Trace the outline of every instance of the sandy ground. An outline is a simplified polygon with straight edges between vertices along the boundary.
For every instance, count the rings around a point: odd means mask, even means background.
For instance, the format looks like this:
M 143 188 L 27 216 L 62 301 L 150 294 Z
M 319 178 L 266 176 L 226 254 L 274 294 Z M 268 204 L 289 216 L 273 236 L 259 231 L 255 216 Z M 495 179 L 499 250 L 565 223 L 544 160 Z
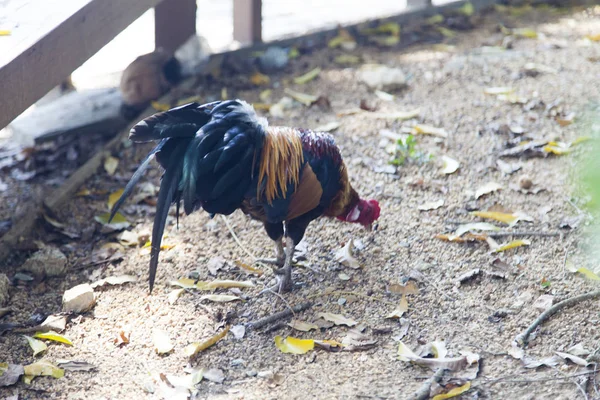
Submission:
M 58 242 L 74 272 L 30 286 L 11 287 L 9 306 L 13 311 L 4 321 L 26 323 L 33 313 L 49 314 L 60 310 L 63 291 L 75 285 L 108 276 L 132 274 L 138 282 L 96 289 L 98 303 L 92 311 L 70 321 L 64 334 L 74 342 L 73 347 L 51 344 L 42 359 L 84 360 L 98 367 L 92 372 L 68 372 L 63 379 L 37 378 L 32 384 L 0 389 L 0 397 L 18 393 L 22 399 L 106 399 L 161 398 L 159 386 L 151 377 L 161 373 L 183 376 L 186 367 L 221 369 L 226 377 L 222 383 L 200 382 L 198 399 L 407 398 L 433 371 L 397 359 L 398 337 L 411 349 L 435 340 L 444 340 L 452 357 L 464 349 L 481 355 L 480 369 L 464 399 L 582 399 L 581 387 L 590 398 L 600 398 L 593 375 L 564 379 L 587 369 L 562 362 L 553 368 L 524 369 L 521 361 L 507 355 L 513 339 L 541 313 L 532 305 L 542 294 L 554 295 L 554 302 L 596 289 L 595 283 L 565 269 L 565 252 L 573 265 L 597 268 L 584 252 L 583 221 L 578 229 L 560 229 L 563 220 L 579 216 L 582 201 L 574 185 L 581 146 L 569 155 L 503 160 L 521 164 L 521 170 L 508 176 L 498 170 L 496 160 L 512 136 L 502 125 L 521 126 L 527 138 L 569 141 L 587 134 L 583 120 L 600 94 L 599 44 L 584 40 L 584 35 L 600 33 L 600 14 L 591 10 L 560 14 L 537 12 L 515 19 L 504 14 L 489 15 L 479 28 L 451 39 L 453 49 L 422 45 L 399 51 L 360 47 L 357 51 L 367 61 L 399 67 L 410 77 L 410 85 L 391 102 L 380 101 L 357 77 L 356 67 L 343 68 L 331 61 L 339 52 L 325 49 L 295 60 L 289 75 L 276 76 L 272 97 L 277 102 L 285 85 L 306 93 L 327 95 L 333 110 L 297 107 L 282 118 L 270 118 L 271 124 L 314 127 L 336 120 L 342 124 L 334 134 L 350 170 L 352 183 L 363 197 L 379 199 L 383 211 L 376 230 L 368 233 L 359 227 L 326 219 L 315 221 L 306 232 L 307 267 L 295 267 L 294 278 L 304 286 L 282 297 L 256 294 L 274 279 L 268 268 L 263 276 L 245 275 L 234 263 L 253 261 L 235 242 L 221 219 L 199 213 L 181 218 L 178 230 L 170 217 L 165 242 L 175 247 L 162 253 L 154 293 L 147 295 L 147 256 L 140 247 L 123 248 L 123 261 L 79 269 L 90 262 L 92 251 L 115 239 L 115 234 L 102 234 L 92 217 L 106 211 L 106 195 L 75 198 L 57 218 L 83 234 L 80 240 Z M 365 333 L 378 340 L 374 348 L 360 352 L 315 350 L 304 355 L 282 354 L 274 345 L 274 336 L 342 340 L 349 328 L 341 326 L 304 333 L 284 325 L 275 330 L 248 331 L 240 340 L 231 334 L 190 361 L 183 353 L 184 346 L 214 336 L 226 314 L 233 325 L 243 324 L 303 302 L 311 295 L 315 306 L 297 315 L 301 321 L 316 322 L 318 312 L 338 313 L 366 325 Z M 519 222 L 512 230 L 563 233 L 560 237 L 526 237 L 532 244 L 493 255 L 486 243 L 450 243 L 434 238 L 457 228 L 451 221 L 481 221 L 467 212 L 495 208 L 529 214 L 534 222 Z M 417 148 L 435 156 L 423 165 L 410 161 L 394 174 L 379 172 L 389 158 L 381 129 L 400 132 L 412 123 L 369 118 L 357 114 L 336 117 L 336 113 L 357 107 L 362 98 L 378 106 L 378 112 L 419 110 L 418 122 L 443 128 L 450 133 L 446 140 L 419 134 Z M 598 349 L 600 337 L 597 299 L 563 310 L 540 328 L 526 351 L 526 357 L 543 358 L 578 344 L 589 350 Z M 240 290 L 244 301 L 217 303 L 202 301 L 200 292 L 186 292 L 172 305 L 168 303 L 169 282 L 195 271 L 201 280 L 223 279 L 252 280 L 256 288 Z M 545 108 L 510 103 L 482 93 L 485 88 L 512 86 L 518 95 L 550 104 L 560 98 L 565 112 L 576 112 L 576 123 L 563 127 L 545 113 Z M 99 172 L 85 188 L 112 192 L 122 187 L 148 147 L 132 146 L 115 155 L 121 160 L 115 177 Z M 272 245 L 260 225 L 238 212 L 228 218 L 244 246 L 258 256 L 271 256 Z M 0 337 L 0 360 L 23 364 L 32 362 L 31 350 L 22 336 L 9 333 Z M 512 49 L 497 54 L 481 48 L 500 44 L 504 36 L 497 32 L 497 18 L 516 27 L 534 28 L 543 38 L 515 38 Z M 411 295 L 403 323 L 385 318 L 401 299 L 389 288 L 410 278 L 415 281 L 420 293 Z M 151 231 L 153 207 L 128 205 L 124 211 L 137 233 Z M 354 252 L 363 269 L 346 268 L 334 260 L 334 252 L 350 240 L 359 241 Z M 494 271 L 492 263 L 497 257 L 507 264 L 505 280 L 483 273 L 458 286 L 457 279 L 471 270 Z M 156 328 L 168 333 L 175 347 L 170 354 L 158 356 L 152 346 L 152 333 Z M 317 66 L 324 68 L 318 79 L 302 86 L 289 83 L 289 78 Z M 527 195 L 511 188 L 525 173 L 541 191 Z M 447 177 L 439 172 L 443 155 L 459 160 L 461 169 Z M 504 188 L 475 200 L 469 193 L 493 180 Z M 229 95 L 257 102 L 262 88 L 247 90 L 229 89 Z M 522 72 L 531 61 L 557 70 L 532 77 Z M 211 276 L 206 263 L 215 256 L 226 259 L 226 266 Z M 216 96 L 224 82 L 197 89 L 203 97 Z M 433 211 L 419 211 L 418 205 L 442 199 L 445 205 Z M 113 342 L 121 330 L 130 334 L 130 343 L 117 347 Z M 158 169 L 147 175 L 150 182 L 158 184 Z M 22 257 L 7 266 L 11 277 Z M 349 293 L 328 296 L 329 289 Z M 55 238 L 38 231 L 37 239 Z M 389 328 L 389 333 L 377 334 L 379 328 Z

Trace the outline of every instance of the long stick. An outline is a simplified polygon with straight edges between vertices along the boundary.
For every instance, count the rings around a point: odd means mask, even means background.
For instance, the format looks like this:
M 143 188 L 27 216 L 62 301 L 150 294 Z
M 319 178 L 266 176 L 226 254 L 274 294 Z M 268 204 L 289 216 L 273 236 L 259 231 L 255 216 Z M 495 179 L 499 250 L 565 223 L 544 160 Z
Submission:
M 524 347 L 527 346 L 529 336 L 540 324 L 562 309 L 584 301 L 600 297 L 600 290 L 591 292 L 573 297 L 562 301 L 556 304 L 542 313 L 525 331 L 515 337 L 516 342 Z
M 418 390 L 408 397 L 407 400 L 424 400 L 429 398 L 430 391 L 432 384 L 440 381 L 445 373 L 446 370 L 444 368 L 440 368 L 428 379 L 420 386 Z
M 313 303 L 307 302 L 295 306 L 268 316 L 253 322 L 249 322 L 247 325 L 248 328 L 259 329 L 271 323 L 279 320 L 288 317 L 312 307 Z

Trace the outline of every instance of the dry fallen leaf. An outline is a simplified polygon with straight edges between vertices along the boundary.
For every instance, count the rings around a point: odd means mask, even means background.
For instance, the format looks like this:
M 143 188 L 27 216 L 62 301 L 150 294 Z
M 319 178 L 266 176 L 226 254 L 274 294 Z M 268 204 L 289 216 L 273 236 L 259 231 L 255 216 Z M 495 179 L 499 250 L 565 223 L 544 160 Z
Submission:
M 199 282 L 196 286 L 200 289 L 206 289 L 227 288 L 251 288 L 255 286 L 251 281 L 244 281 L 222 280 L 216 280 L 203 284 Z
M 110 217 L 110 213 L 106 213 L 93 217 L 96 221 L 113 230 L 121 230 L 125 229 L 131 225 L 127 220 L 121 213 L 117 212 L 110 223 L 108 222 Z
M 504 94 L 504 95 L 512 93 L 514 89 L 510 87 L 492 87 L 484 89 L 484 93 L 486 94 L 493 95 L 499 95 Z
M 321 68 L 317 67 L 303 75 L 297 77 L 292 80 L 296 84 L 304 84 L 309 82 L 313 80 L 317 77 L 318 77 L 321 71 Z
M 121 285 L 126 283 L 135 282 L 138 280 L 135 276 L 127 275 L 122 275 L 120 276 L 113 276 L 102 279 L 92 283 L 89 285 L 93 288 L 100 287 L 106 285 Z
M 104 167 L 105 171 L 111 176 L 114 175 L 119 164 L 119 159 L 116 158 L 112 156 L 109 156 L 105 158 L 104 163 Z
M 554 353 L 563 359 L 568 360 L 572 362 L 577 365 L 586 367 L 586 366 L 590 365 L 590 362 L 580 357 L 570 354 L 562 352 L 556 352 Z
M 289 88 L 285 88 L 284 91 L 287 94 L 295 100 L 301 103 L 306 106 L 310 106 L 318 100 L 318 97 L 316 96 L 311 95 L 295 91 Z
M 385 92 L 381 90 L 375 90 L 374 93 L 379 99 L 385 101 L 389 102 L 393 101 L 396 97 L 393 95 L 389 93 Z
M 70 340 L 62 335 L 59 334 L 54 332 L 36 332 L 33 336 L 34 338 L 39 339 L 44 339 L 53 341 L 58 342 L 72 346 L 73 344 Z
M 215 295 L 204 295 L 200 297 L 200 301 L 205 300 L 206 300 L 214 302 L 229 302 L 238 300 L 242 300 L 240 297 L 232 295 L 221 295 L 217 294 Z
M 109 210 L 113 210 L 112 209 L 114 205 L 119 199 L 122 195 L 124 191 L 124 189 L 121 189 L 109 195 L 107 205 Z
M 24 369 L 22 365 L 4 363 L 0 363 L 0 387 L 13 385 L 18 382 L 19 378 L 24 374 Z
M 97 367 L 91 364 L 84 361 L 80 361 L 68 360 L 57 359 L 56 362 L 58 366 L 67 371 L 91 371 L 97 369 Z
M 440 208 L 440 207 L 444 205 L 444 201 L 445 200 L 441 199 L 440 200 L 429 202 L 427 202 L 418 206 L 418 210 L 425 211 L 435 210 Z
M 43 352 L 47 349 L 47 345 L 43 342 L 32 337 L 24 335 L 30 346 L 33 351 L 33 355 L 34 357 L 39 354 Z
M 494 182 L 489 182 L 479 188 L 475 191 L 475 198 L 478 199 L 483 196 L 487 194 L 489 194 L 498 190 L 502 189 L 502 185 L 498 183 Z
M 340 123 L 336 121 L 335 121 L 322 125 L 319 126 L 314 129 L 315 132 L 330 132 L 335 130 L 340 127 Z
M 315 324 L 309 323 L 304 321 L 292 320 L 287 325 L 296 330 L 304 332 L 307 332 L 311 330 L 318 330 L 319 328 L 320 327 Z
M 290 337 L 284 338 L 280 336 L 275 336 L 274 340 L 276 346 L 281 352 L 291 354 L 304 354 L 314 349 L 315 345 L 315 341 L 311 339 L 301 339 Z
M 401 318 L 404 314 L 404 313 L 408 311 L 408 303 L 405 292 L 403 293 L 400 301 L 398 307 L 385 317 L 387 319 L 392 319 Z
M 245 335 L 246 330 L 245 325 L 236 325 L 231 328 L 232 335 L 233 334 L 236 339 L 242 339 Z
M 183 351 L 187 357 L 191 357 L 204 350 L 214 345 L 220 340 L 225 337 L 227 333 L 230 329 L 230 326 L 226 326 L 223 331 L 208 339 L 202 342 L 193 343 L 185 347 Z
M 249 265 L 236 260 L 235 263 L 240 269 L 246 273 L 250 274 L 254 274 L 260 276 L 264 274 L 265 273 L 261 269 L 255 268 Z
M 464 369 L 468 366 L 478 361 L 479 357 L 477 354 L 469 353 L 460 357 L 448 358 L 424 358 L 420 357 L 411 350 L 401 341 L 399 341 L 398 356 L 401 361 L 411 362 L 418 365 L 427 367 L 434 369 L 444 368 L 452 371 L 456 371 Z
M 257 71 L 250 78 L 250 82 L 255 85 L 257 86 L 266 85 L 270 83 L 270 78 L 266 75 L 263 74 Z
M 470 214 L 482 218 L 491 219 L 508 224 L 510 226 L 514 226 L 517 222 L 522 221 L 533 222 L 533 218 L 523 213 L 519 212 L 511 213 L 507 213 L 491 211 L 475 211 Z
M 477 222 L 475 223 L 463 224 L 458 226 L 453 236 L 451 237 L 459 237 L 468 232 L 473 231 L 497 231 L 501 229 L 493 224 L 481 222 Z
M 460 395 L 466 392 L 471 388 L 471 384 L 470 382 L 466 382 L 465 384 L 459 387 L 456 387 L 447 392 L 447 393 L 435 395 L 432 399 L 433 400 L 444 400 L 452 398 Z
M 420 109 L 415 109 L 410 111 L 404 112 L 393 112 L 389 113 L 381 112 L 368 112 L 364 111 L 360 112 L 364 116 L 376 119 L 404 120 L 407 120 L 415 118 L 420 114 Z
M 357 322 L 351 319 L 345 317 L 339 314 L 328 313 L 324 313 L 322 312 L 317 314 L 317 317 L 325 319 L 327 321 L 333 322 L 336 325 L 345 325 L 350 327 L 354 326 L 358 323 Z
M 521 239 L 523 240 L 514 240 L 504 244 L 492 250 L 497 253 L 505 251 L 511 249 L 523 246 L 528 246 L 532 243 L 528 240 L 527 240 Z
M 166 354 L 172 351 L 174 347 L 167 333 L 159 329 L 155 329 L 153 333 L 152 338 L 154 349 L 157 354 Z
M 418 124 L 413 127 L 412 132 L 414 134 L 419 134 L 430 135 L 439 137 L 443 138 L 447 138 L 449 136 L 448 135 L 447 131 L 442 128 L 440 128 L 428 125 L 420 124 Z
M 345 266 L 355 269 L 360 269 L 361 267 L 357 259 L 352 256 L 353 241 L 349 239 L 344 247 L 336 251 L 334 258 L 335 260 Z
M 171 305 L 175 304 L 178 299 L 185 291 L 184 287 L 180 289 L 176 289 L 172 291 L 168 294 L 168 301 L 170 305 Z
M 51 376 L 58 379 L 64 377 L 64 370 L 49 362 L 49 361 L 42 360 L 28 365 L 25 365 L 23 368 L 26 381 L 32 382 L 31 381 L 34 377 L 41 376 Z
M 121 330 L 113 341 L 114 345 L 121 346 L 127 344 L 130 342 L 130 332 L 128 332 Z
M 459 162 L 451 158 L 446 156 L 441 156 L 442 162 L 442 167 L 440 171 L 441 173 L 446 174 L 451 174 L 457 171 L 460 166 Z

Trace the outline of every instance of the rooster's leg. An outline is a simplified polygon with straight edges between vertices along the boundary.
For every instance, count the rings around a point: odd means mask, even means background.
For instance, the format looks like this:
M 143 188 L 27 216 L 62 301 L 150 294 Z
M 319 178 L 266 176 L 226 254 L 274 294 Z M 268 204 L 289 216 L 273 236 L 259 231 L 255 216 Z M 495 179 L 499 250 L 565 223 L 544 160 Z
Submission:
M 283 267 L 285 262 L 285 256 L 282 239 L 280 238 L 275 241 L 275 250 L 276 258 L 259 258 L 255 260 L 258 262 L 263 262 L 261 263 L 271 264 L 275 265 L 279 267 Z
M 276 271 L 276 274 L 281 274 L 278 284 L 278 289 L 279 293 L 286 292 L 291 290 L 293 286 L 292 277 L 292 261 L 295 249 L 295 245 L 294 240 L 287 236 L 286 241 L 286 253 L 284 265 L 282 268 Z
M 277 293 L 281 293 L 289 291 L 293 288 L 292 275 L 292 261 L 295 248 L 294 240 L 287 236 L 286 241 L 286 253 L 283 267 L 275 271 L 277 282 L 274 286 L 266 289 L 261 292 L 261 293 L 272 291 Z

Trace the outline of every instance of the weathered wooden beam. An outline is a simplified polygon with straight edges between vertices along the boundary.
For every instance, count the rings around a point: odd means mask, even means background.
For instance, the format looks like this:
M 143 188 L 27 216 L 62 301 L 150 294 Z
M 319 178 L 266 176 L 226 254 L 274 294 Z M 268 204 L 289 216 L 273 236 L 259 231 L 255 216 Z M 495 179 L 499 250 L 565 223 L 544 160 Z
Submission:
M 173 53 L 189 38 L 196 33 L 196 17 L 197 5 L 196 0 L 164 0 L 155 7 L 155 48 L 161 47 L 169 52 Z
M 0 128 L 5 127 L 16 117 L 60 83 L 76 69 L 146 11 L 158 4 L 161 0 L 85 0 L 80 2 L 44 1 L 27 1 L 10 16 L 18 23 L 11 36 L 3 37 L 3 50 L 0 54 L 0 85 L 2 93 L 0 97 Z M 52 15 L 52 7 L 58 10 L 59 20 Z M 39 12 L 50 7 L 47 13 Z
M 233 15 L 234 39 L 244 45 L 249 45 L 261 42 L 262 40 L 262 0 L 233 0 Z

